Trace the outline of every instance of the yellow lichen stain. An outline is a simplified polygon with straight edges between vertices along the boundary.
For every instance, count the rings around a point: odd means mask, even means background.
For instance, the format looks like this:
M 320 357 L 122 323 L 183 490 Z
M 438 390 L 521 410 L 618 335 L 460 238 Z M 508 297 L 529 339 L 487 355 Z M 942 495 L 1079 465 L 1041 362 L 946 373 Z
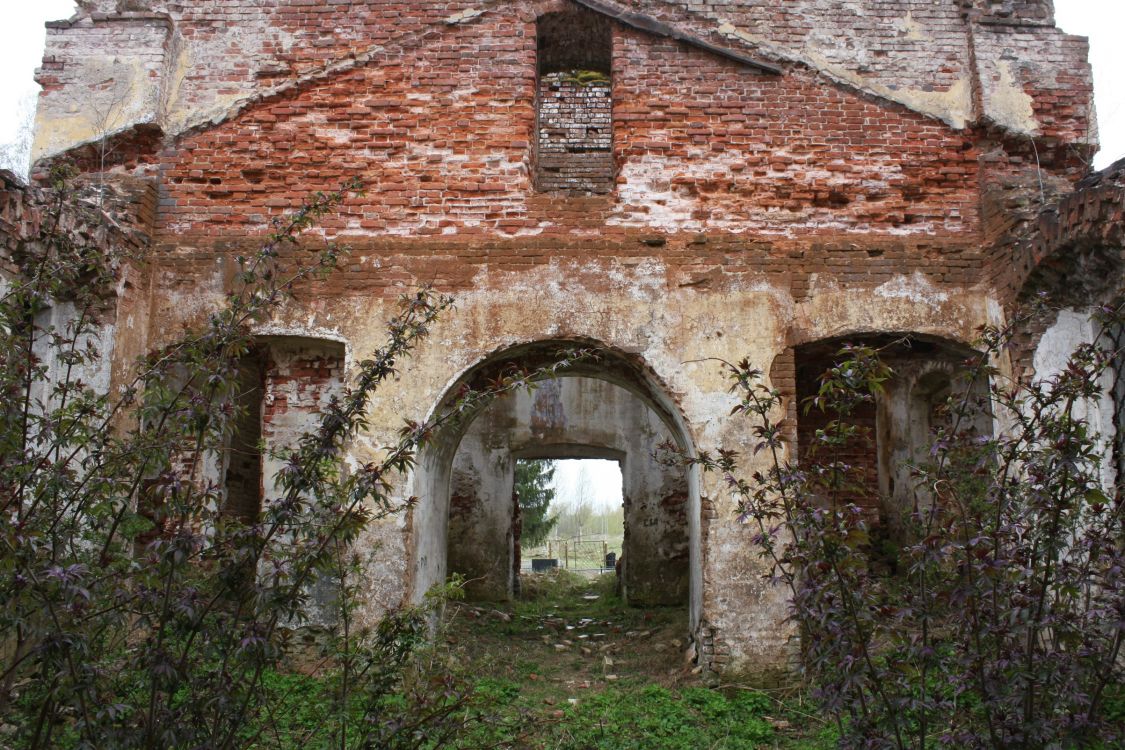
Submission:
M 173 133 L 169 126 L 172 119 L 172 115 L 177 109 L 182 85 L 191 67 L 192 62 L 188 45 L 177 34 L 172 37 L 169 62 L 167 66 L 161 99 L 160 118 L 166 129 Z
M 236 108 L 250 99 L 256 91 L 251 83 L 244 81 L 232 81 L 227 84 L 228 89 L 242 87 L 230 93 L 214 93 L 205 107 L 200 107 L 184 100 L 181 95 L 181 87 L 188 71 L 203 63 L 193 59 L 192 50 L 185 45 L 175 57 L 169 75 L 170 94 L 167 99 L 166 124 L 165 130 L 170 133 L 180 133 L 208 122 L 219 122 L 227 117 Z

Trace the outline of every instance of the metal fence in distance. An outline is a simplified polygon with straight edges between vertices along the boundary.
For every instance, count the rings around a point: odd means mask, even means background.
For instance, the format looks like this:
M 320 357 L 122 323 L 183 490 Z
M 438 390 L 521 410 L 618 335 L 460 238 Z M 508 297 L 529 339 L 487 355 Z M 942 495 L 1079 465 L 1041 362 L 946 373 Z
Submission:
M 524 551 L 522 555 L 524 569 L 531 569 L 557 567 L 576 571 L 605 570 L 613 568 L 614 563 L 621 553 L 621 539 L 552 539 L 533 549 Z M 554 563 L 534 562 L 538 561 L 555 561 Z

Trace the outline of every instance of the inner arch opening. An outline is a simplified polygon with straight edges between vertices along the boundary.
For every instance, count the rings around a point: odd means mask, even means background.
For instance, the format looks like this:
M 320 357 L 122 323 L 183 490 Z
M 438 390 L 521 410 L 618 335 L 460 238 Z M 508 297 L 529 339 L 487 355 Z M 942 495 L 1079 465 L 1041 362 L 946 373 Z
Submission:
M 520 528 L 514 486 L 515 471 L 520 460 L 594 458 L 614 460 L 621 466 L 624 532 L 621 556 L 617 558 L 623 600 L 634 606 L 687 606 L 693 629 L 699 612 L 699 498 L 696 471 L 665 459 L 668 446 L 691 454 L 691 444 L 674 404 L 652 385 L 653 375 L 634 357 L 610 352 L 599 360 L 581 363 L 556 379 L 543 381 L 536 388 L 499 397 L 465 423 L 438 436 L 420 455 L 413 493 L 420 498 L 410 517 L 413 555 L 411 594 L 415 600 L 456 571 L 471 582 L 467 592 L 470 599 L 503 600 L 518 596 Z M 480 363 L 451 386 L 451 392 L 513 362 L 529 368 L 542 364 L 552 348 L 548 342 L 518 348 Z
M 514 520 L 515 553 L 513 563 L 513 596 L 522 596 L 522 585 L 526 576 L 562 569 L 590 578 L 609 573 L 620 579 L 625 527 L 622 465 L 619 459 L 570 457 L 562 458 L 520 458 L 515 459 Z

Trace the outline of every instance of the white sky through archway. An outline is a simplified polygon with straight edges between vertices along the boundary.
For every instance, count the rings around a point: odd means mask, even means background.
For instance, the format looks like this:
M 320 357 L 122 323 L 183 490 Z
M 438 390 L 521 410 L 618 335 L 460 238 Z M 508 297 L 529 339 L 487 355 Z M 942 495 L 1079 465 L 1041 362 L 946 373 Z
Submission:
M 589 502 L 595 514 L 618 508 L 622 506 L 622 476 L 619 463 L 613 460 L 593 459 L 567 459 L 556 461 L 552 485 L 556 493 L 552 506 L 559 508 L 576 508 L 584 501 Z

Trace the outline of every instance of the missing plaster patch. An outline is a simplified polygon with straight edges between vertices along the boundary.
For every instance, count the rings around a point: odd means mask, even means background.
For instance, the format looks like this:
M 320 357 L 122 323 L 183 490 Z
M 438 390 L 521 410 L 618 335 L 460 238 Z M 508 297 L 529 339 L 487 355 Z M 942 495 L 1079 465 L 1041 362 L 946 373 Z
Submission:
M 446 18 L 444 22 L 448 25 L 455 25 L 463 23 L 479 17 L 485 14 L 486 10 L 478 8 L 470 8 L 462 11 Z
M 919 41 L 930 39 L 929 35 L 925 33 L 924 29 L 913 16 L 911 11 L 907 11 L 905 17 L 895 22 L 895 26 L 904 40 Z
M 900 275 L 877 287 L 873 292 L 878 296 L 886 298 L 903 299 L 930 305 L 935 307 L 939 304 L 948 301 L 949 297 L 947 293 L 937 290 L 929 280 L 918 271 L 909 276 Z
M 1038 129 L 1034 114 L 1032 97 L 1025 91 L 1020 81 L 1019 72 L 1010 60 L 999 60 L 997 64 L 997 77 L 988 93 L 988 116 L 997 123 L 1023 133 L 1034 134 Z

